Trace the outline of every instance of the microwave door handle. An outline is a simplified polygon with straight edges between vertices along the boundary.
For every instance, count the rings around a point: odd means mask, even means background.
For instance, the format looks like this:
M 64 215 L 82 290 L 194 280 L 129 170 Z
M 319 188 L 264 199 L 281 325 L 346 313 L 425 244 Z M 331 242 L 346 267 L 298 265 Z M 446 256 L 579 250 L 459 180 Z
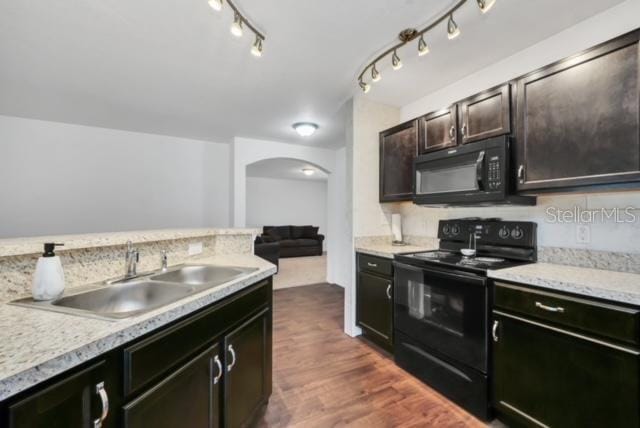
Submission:
M 476 161 L 476 177 L 478 188 L 479 190 L 483 190 L 484 187 L 483 182 L 483 167 L 484 163 L 485 151 L 484 150 L 480 151 L 480 152 Z

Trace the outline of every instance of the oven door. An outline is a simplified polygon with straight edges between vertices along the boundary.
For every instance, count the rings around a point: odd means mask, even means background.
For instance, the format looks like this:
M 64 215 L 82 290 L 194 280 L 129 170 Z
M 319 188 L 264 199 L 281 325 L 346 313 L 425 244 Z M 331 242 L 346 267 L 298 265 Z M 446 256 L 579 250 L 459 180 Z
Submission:
M 394 263 L 395 267 L 395 300 L 394 324 L 396 329 L 440 354 L 485 373 L 487 372 L 487 327 L 488 297 L 487 278 L 470 273 L 435 268 L 420 268 L 400 263 Z

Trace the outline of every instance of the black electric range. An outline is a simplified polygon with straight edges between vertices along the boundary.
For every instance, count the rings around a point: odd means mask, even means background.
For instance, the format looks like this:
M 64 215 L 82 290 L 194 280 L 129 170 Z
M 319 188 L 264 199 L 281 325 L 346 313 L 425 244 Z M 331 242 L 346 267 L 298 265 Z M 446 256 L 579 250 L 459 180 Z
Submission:
M 490 418 L 489 387 L 489 333 L 490 296 L 488 270 L 507 268 L 535 262 L 537 257 L 536 224 L 529 222 L 515 222 L 487 219 L 470 218 L 440 221 L 438 235 L 440 241 L 439 250 L 394 256 L 394 356 L 396 363 L 477 416 L 485 420 Z M 463 255 L 470 249 L 474 249 L 474 255 Z

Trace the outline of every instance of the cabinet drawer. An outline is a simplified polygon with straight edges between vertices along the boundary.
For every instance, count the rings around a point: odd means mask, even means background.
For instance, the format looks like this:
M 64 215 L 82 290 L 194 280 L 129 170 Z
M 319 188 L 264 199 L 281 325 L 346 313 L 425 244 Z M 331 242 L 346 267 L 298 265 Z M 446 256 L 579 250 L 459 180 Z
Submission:
M 366 271 L 368 272 L 386 276 L 391 277 L 393 276 L 393 269 L 392 260 L 374 256 L 363 254 L 359 254 L 358 260 L 358 267 L 359 271 Z
M 224 302 L 187 319 L 162 332 L 152 336 L 124 350 L 124 390 L 126 396 L 158 380 L 200 349 L 211 342 L 248 315 L 269 304 L 271 288 L 268 279 L 247 290 L 242 291 Z
M 549 321 L 564 326 L 577 329 L 608 338 L 637 345 L 639 341 L 639 310 L 555 293 L 535 290 L 505 283 L 495 282 L 495 307 Z

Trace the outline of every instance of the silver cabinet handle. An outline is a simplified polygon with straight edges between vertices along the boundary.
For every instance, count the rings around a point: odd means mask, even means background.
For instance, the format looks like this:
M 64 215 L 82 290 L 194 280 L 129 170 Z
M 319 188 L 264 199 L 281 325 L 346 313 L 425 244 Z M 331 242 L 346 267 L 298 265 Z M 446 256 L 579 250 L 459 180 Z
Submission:
M 451 140 L 454 140 L 455 138 L 455 125 L 451 125 L 450 129 L 449 130 L 449 135 Z
M 378 267 L 378 265 L 377 264 L 368 262 L 367 265 L 370 267 Z
M 104 382 L 101 382 L 96 385 L 96 393 L 100 396 L 102 408 L 102 412 L 100 418 L 94 420 L 94 425 L 93 423 L 94 428 L 101 428 L 103 423 L 106 419 L 108 415 L 109 411 L 109 402 L 108 395 L 106 391 L 104 386 Z
M 540 309 L 550 312 L 559 313 L 564 313 L 565 309 L 563 307 L 557 306 L 559 307 L 554 307 L 548 306 L 536 301 L 535 306 Z
M 492 331 L 492 335 L 494 342 L 498 342 L 499 340 L 497 333 L 497 330 L 499 326 L 499 321 L 495 320 L 493 324 Z
M 386 292 L 388 298 L 390 301 L 392 297 L 390 291 L 391 293 L 391 283 L 389 283 L 387 287 Z
M 221 378 L 223 373 L 222 365 L 220 359 L 218 355 L 217 354 L 214 358 L 214 363 L 216 364 L 218 371 L 217 375 L 214 377 L 213 382 L 215 384 L 217 384 Z
M 517 176 L 519 180 L 521 183 L 524 182 L 524 165 L 521 164 L 518 169 Z
M 227 371 L 230 372 L 234 366 L 236 362 L 236 355 L 232 345 L 229 345 L 228 347 L 228 351 L 230 352 L 232 359 L 232 360 L 228 367 L 227 366 Z
M 466 133 L 467 125 L 465 124 L 464 123 L 461 129 L 461 132 L 462 136 L 466 136 Z

